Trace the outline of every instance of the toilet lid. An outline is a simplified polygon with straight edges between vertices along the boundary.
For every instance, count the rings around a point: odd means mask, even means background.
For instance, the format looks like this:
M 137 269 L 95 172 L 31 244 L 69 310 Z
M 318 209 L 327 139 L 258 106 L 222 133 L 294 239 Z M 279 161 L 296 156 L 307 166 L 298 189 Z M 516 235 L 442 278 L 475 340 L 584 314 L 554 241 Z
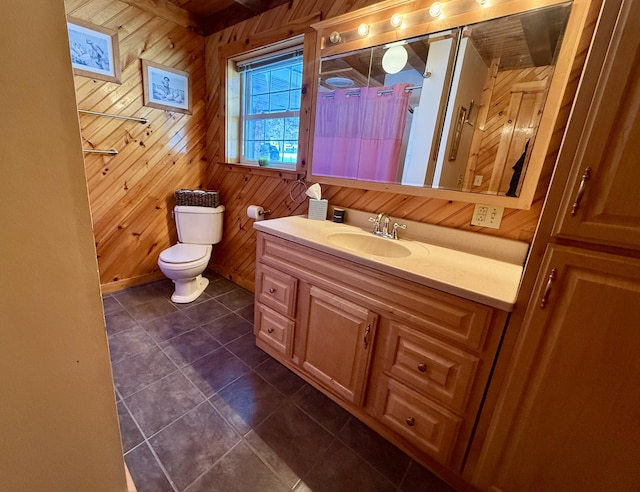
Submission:
M 207 253 L 207 245 L 191 244 L 185 244 L 179 243 L 161 252 L 160 257 L 161 260 L 167 263 L 185 263 L 198 260 L 204 257 Z

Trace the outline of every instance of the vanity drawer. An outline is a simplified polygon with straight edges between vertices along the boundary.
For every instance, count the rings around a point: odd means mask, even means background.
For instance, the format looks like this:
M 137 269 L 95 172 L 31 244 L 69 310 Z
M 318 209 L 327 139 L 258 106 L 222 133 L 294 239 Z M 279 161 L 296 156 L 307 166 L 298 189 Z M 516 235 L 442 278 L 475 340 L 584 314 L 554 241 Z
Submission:
M 460 350 L 396 321 L 390 321 L 389 332 L 385 349 L 384 368 L 387 373 L 424 394 L 433 397 L 451 409 L 460 413 L 464 411 L 471 388 L 474 382 L 479 358 Z
M 256 316 L 254 333 L 258 339 L 264 342 L 277 351 L 287 356 L 291 356 L 292 342 L 291 344 L 295 322 L 265 306 L 256 303 Z
M 448 410 L 425 398 L 392 379 L 387 379 L 386 384 L 378 390 L 383 392 L 382 405 L 378 419 L 389 428 L 435 459 L 444 464 L 448 463 L 460 429 L 462 419 Z
M 286 316 L 290 317 L 294 317 L 295 313 L 295 305 L 297 285 L 297 280 L 288 274 L 279 271 L 265 265 L 260 264 L 257 266 L 256 279 L 256 290 L 258 293 L 258 302 L 265 305 Z

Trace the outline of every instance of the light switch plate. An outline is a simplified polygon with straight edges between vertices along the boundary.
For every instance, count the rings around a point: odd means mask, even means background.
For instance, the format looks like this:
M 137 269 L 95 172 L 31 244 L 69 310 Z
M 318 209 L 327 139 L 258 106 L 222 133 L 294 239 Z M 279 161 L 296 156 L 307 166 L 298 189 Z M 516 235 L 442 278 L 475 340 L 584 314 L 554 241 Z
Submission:
M 482 175 L 476 175 L 474 179 L 474 186 L 480 186 L 482 185 L 483 177 Z
M 473 225 L 498 229 L 500 226 L 504 210 L 504 207 L 500 206 L 490 205 L 476 204 L 471 222 L 472 226 Z

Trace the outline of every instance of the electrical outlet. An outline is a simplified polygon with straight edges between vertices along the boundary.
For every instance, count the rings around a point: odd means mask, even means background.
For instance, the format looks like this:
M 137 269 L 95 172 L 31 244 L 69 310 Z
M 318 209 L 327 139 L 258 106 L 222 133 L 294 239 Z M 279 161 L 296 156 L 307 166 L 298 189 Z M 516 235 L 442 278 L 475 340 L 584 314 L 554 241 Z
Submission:
M 504 210 L 504 207 L 500 206 L 476 204 L 471 222 L 472 225 L 499 229 Z
M 481 185 L 483 180 L 483 176 L 481 175 L 476 175 L 474 179 L 474 186 L 479 186 Z

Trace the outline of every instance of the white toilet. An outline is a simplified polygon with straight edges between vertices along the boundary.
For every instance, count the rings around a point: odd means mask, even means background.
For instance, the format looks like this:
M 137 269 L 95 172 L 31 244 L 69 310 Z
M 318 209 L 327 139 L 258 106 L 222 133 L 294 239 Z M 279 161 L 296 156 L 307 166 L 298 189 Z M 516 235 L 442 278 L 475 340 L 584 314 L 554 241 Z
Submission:
M 175 206 L 174 215 L 179 242 L 173 246 L 161 252 L 158 261 L 158 265 L 163 274 L 174 282 L 176 288 L 170 300 L 176 303 L 189 303 L 198 298 L 206 288 L 209 282 L 202 274 L 208 265 L 212 250 L 212 245 L 220 242 L 222 237 L 224 205 L 215 208 L 194 206 Z

